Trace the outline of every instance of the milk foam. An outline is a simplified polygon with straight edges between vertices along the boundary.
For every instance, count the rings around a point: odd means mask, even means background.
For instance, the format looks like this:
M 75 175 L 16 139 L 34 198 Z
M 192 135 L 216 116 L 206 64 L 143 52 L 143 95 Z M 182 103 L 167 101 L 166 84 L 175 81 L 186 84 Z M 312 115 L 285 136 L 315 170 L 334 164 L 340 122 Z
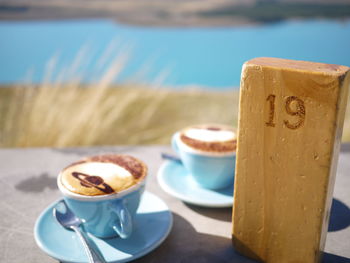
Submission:
M 190 128 L 184 132 L 184 135 L 192 139 L 201 141 L 206 142 L 224 142 L 232 140 L 234 140 L 236 135 L 233 131 L 227 130 L 212 130 L 196 128 Z
M 175 138 L 179 146 L 186 151 L 191 152 L 198 153 L 202 155 L 217 156 L 223 156 L 235 154 L 237 143 L 235 130 L 231 127 L 226 125 L 214 124 L 201 124 L 188 127 L 180 131 Z

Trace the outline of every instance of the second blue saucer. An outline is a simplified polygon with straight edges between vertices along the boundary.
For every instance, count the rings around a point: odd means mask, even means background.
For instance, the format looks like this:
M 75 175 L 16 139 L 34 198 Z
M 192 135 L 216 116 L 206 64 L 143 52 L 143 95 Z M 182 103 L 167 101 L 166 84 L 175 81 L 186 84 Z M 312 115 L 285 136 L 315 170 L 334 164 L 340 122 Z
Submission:
M 158 182 L 162 189 L 169 194 L 187 203 L 200 206 L 207 207 L 231 207 L 233 203 L 233 185 L 223 189 L 215 190 L 206 189 L 201 187 L 195 183 L 190 175 L 181 163 L 174 161 L 165 161 L 161 166 L 158 172 L 157 179 L 158 177 Z

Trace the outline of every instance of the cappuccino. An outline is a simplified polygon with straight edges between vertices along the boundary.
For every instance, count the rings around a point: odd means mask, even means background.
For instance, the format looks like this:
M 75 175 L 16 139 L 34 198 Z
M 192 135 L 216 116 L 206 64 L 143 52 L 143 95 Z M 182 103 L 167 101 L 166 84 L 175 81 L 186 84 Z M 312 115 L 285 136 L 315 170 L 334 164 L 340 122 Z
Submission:
M 63 187 L 73 193 L 88 196 L 95 196 L 113 194 L 118 193 L 131 187 L 137 184 L 143 180 L 147 174 L 147 167 L 143 162 L 129 155 L 115 154 L 104 154 L 106 155 L 93 156 L 74 163 L 63 169 L 60 174 L 58 179 Z
M 179 138 L 182 143 L 194 150 L 205 152 L 216 153 L 225 153 L 234 152 L 236 149 L 237 140 L 235 130 L 229 126 L 214 124 L 207 124 L 205 125 L 198 125 L 189 127 L 182 130 L 179 134 Z

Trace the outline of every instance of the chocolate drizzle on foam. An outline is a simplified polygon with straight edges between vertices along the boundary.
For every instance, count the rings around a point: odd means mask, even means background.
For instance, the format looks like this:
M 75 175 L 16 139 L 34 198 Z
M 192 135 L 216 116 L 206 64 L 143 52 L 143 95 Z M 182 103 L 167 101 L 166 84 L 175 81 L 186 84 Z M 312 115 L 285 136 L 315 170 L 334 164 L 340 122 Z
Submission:
M 216 153 L 220 153 L 233 152 L 236 150 L 237 145 L 237 141 L 234 130 L 229 127 L 219 125 L 217 126 L 213 125 L 194 126 L 189 128 L 184 129 L 180 134 L 180 138 L 183 143 L 192 148 L 201 151 Z M 186 131 L 191 129 L 207 130 L 214 132 L 227 131 L 232 132 L 232 138 L 222 141 L 218 140 L 210 141 L 201 140 L 196 138 L 190 137 L 186 135 Z
M 88 188 L 93 187 L 107 194 L 110 194 L 115 192 L 108 184 L 104 182 L 103 178 L 102 178 L 99 176 L 93 176 L 78 172 L 73 172 L 72 175 L 73 176 L 79 180 L 81 185 Z

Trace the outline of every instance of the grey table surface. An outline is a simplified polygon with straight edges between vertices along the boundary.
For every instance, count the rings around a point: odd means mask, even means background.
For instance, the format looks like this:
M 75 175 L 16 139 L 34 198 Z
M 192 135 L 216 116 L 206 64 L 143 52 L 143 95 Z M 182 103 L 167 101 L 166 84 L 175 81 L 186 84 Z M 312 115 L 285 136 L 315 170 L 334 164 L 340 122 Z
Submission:
M 172 153 L 169 146 L 158 146 L 136 147 L 104 147 L 61 149 L 42 148 L 34 149 L 0 149 L 0 180 L 1 184 L 0 199 L 0 262 L 57 262 L 39 249 L 34 240 L 33 230 L 35 222 L 41 212 L 50 204 L 60 198 L 60 194 L 56 186 L 56 176 L 61 169 L 70 163 L 88 155 L 110 152 L 131 154 L 145 161 L 149 167 L 149 177 L 147 190 L 157 195 L 166 202 L 173 214 L 174 222 L 173 227 L 167 239 L 155 250 L 134 262 L 235 262 L 240 263 L 253 262 L 234 251 L 231 244 L 231 208 L 202 208 L 187 204 L 165 193 L 157 184 L 156 175 L 162 161 L 160 156 L 161 152 Z M 350 262 L 350 145 L 342 145 L 338 168 L 329 228 L 323 262 Z

